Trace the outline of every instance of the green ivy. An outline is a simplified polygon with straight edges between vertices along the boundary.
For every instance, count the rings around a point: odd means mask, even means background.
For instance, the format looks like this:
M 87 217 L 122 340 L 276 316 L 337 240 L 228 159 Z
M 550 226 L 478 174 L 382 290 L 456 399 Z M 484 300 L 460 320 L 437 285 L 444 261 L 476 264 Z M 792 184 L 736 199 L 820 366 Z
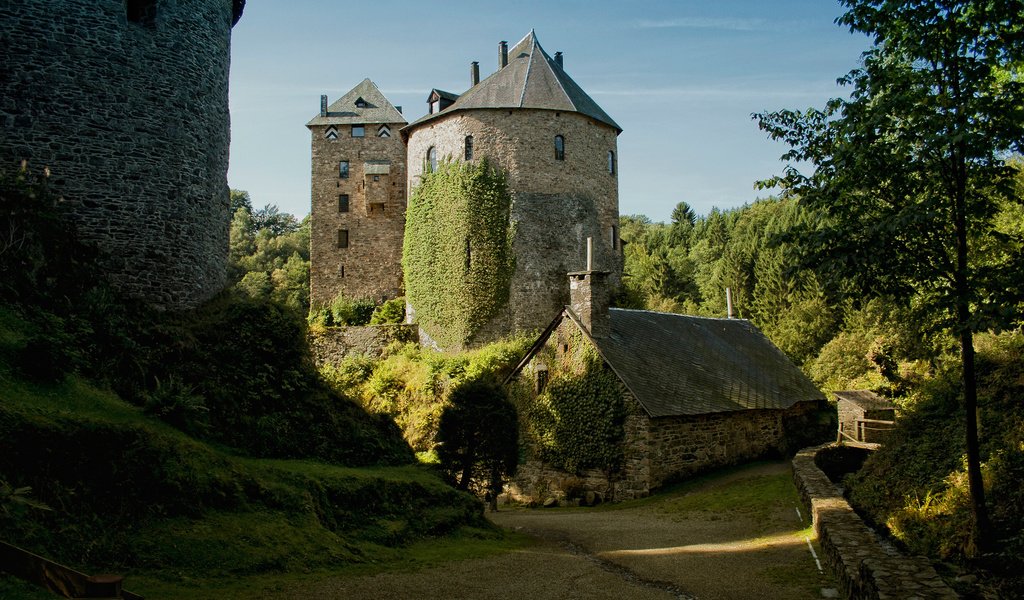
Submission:
M 549 362 L 549 381 L 545 390 L 523 406 L 524 394 L 512 392 L 512 396 L 520 399 L 520 410 L 525 418 L 522 426 L 529 446 L 534 447 L 538 459 L 570 473 L 592 468 L 615 470 L 621 466 L 626 411 L 621 385 L 612 371 L 608 369 L 594 348 L 583 340 L 580 332 L 574 332 L 569 352 Z M 545 352 L 552 358 L 553 352 Z
M 446 349 L 459 349 L 471 344 L 478 331 L 508 303 L 511 280 L 515 265 L 512 247 L 514 229 L 510 220 L 511 198 L 504 174 L 484 159 L 476 163 L 444 160 L 435 171 L 425 171 L 419 185 L 412 191 L 407 211 L 402 263 L 407 296 L 416 313 L 417 323 L 439 344 Z

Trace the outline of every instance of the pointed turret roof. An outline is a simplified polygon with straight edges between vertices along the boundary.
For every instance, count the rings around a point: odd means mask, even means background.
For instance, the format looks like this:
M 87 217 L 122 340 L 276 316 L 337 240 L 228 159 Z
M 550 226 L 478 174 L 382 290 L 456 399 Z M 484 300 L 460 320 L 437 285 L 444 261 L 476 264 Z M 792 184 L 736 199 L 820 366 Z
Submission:
M 326 116 L 317 115 L 307 123 L 307 127 L 327 125 L 385 123 L 408 123 L 402 115 L 381 92 L 374 82 L 367 78 L 328 107 Z
M 611 126 L 621 133 L 621 127 L 591 98 L 582 89 L 540 45 L 533 29 L 508 52 L 508 64 L 462 94 L 455 103 L 438 113 L 427 115 L 406 127 L 405 131 L 445 114 L 460 110 L 488 108 L 529 108 L 581 113 Z

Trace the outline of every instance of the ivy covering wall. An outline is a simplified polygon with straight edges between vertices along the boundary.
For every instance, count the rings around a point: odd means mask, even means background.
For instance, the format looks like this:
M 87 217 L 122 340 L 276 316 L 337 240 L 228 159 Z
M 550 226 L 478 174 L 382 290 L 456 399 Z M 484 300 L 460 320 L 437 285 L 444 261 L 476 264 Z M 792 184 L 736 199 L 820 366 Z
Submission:
M 591 468 L 614 470 L 621 466 L 623 454 L 624 423 L 627 414 L 621 384 L 613 372 L 607 368 L 594 347 L 583 339 L 583 334 L 576 330 L 570 336 L 568 351 L 557 353 L 550 345 L 532 361 L 535 369 L 542 364 L 548 368 L 548 380 L 540 394 L 533 393 L 537 370 L 533 371 L 533 379 L 521 377 L 515 390 L 510 394 L 516 402 L 522 418 L 521 429 L 528 450 L 545 463 L 568 472 L 577 472 Z
M 510 218 L 511 196 L 503 173 L 484 159 L 478 162 L 444 161 L 433 171 L 427 170 L 411 194 L 407 210 L 402 262 L 407 298 L 414 310 L 417 323 L 444 349 L 460 349 L 470 344 L 476 333 L 508 303 L 511 281 L 515 263 L 512 245 L 514 232 Z

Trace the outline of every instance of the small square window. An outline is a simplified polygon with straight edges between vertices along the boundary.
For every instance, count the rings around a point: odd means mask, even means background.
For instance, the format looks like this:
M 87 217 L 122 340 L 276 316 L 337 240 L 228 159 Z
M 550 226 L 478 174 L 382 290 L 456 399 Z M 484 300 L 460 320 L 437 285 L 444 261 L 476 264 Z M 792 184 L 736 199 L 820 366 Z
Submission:
M 349 161 L 341 161 L 339 164 L 339 177 L 345 179 L 349 178 Z
M 350 211 L 349 204 L 349 194 L 341 194 L 338 198 L 338 213 L 346 213 Z
M 338 241 L 337 239 L 338 248 L 348 248 L 349 242 L 349 231 L 346 229 L 339 229 L 338 232 Z
M 126 17 L 129 22 L 137 23 L 150 28 L 155 26 L 157 9 L 156 4 L 156 0 L 127 0 L 125 5 L 126 9 Z
M 376 182 L 377 182 L 380 180 L 380 176 L 378 175 L 374 175 L 373 177 L 373 181 Z
M 353 138 L 360 137 L 364 137 L 365 133 L 365 127 L 362 125 L 353 125 L 352 127 L 351 134 Z

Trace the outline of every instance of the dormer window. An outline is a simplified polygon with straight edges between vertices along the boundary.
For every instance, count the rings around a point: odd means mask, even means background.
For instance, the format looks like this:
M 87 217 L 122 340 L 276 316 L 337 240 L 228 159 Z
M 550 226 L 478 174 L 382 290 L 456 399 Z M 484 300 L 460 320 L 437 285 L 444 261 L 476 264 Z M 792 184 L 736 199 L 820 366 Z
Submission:
M 440 112 L 440 98 L 437 99 L 430 102 L 430 114 L 434 114 Z
M 388 125 L 384 124 L 379 127 L 377 132 L 377 136 L 383 138 L 387 138 L 391 137 L 391 131 Z
M 354 138 L 359 138 L 364 137 L 365 133 L 365 129 L 364 125 L 353 125 L 351 131 L 351 136 Z
M 324 135 L 325 139 L 332 140 L 338 140 L 338 132 L 336 127 L 332 125 L 326 129 Z
M 358 108 L 366 108 L 367 104 L 365 100 L 361 97 L 359 97 L 355 102 L 355 106 Z
M 556 135 L 554 139 L 555 160 L 562 161 L 564 160 L 564 137 L 560 135 Z

